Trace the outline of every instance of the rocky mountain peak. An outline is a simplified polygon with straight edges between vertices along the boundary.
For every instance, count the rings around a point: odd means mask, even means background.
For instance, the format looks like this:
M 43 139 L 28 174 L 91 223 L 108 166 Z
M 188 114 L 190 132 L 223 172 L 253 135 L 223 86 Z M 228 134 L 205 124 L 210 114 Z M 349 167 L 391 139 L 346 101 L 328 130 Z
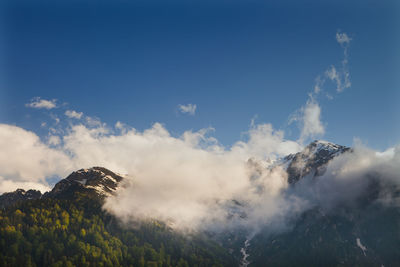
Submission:
M 315 140 L 309 144 L 305 149 L 303 152 L 307 151 L 317 153 L 324 152 L 328 153 L 333 153 L 338 152 L 344 149 L 346 149 L 346 147 L 341 145 L 335 144 L 327 141 L 321 140 Z
M 123 180 L 123 176 L 115 173 L 105 168 L 101 167 L 93 167 L 88 169 L 81 169 L 77 171 L 73 172 L 66 178 L 57 183 L 54 187 L 53 190 L 48 193 L 48 196 L 53 197 L 68 195 L 77 191 L 93 192 L 97 194 L 101 197 L 105 197 L 113 194 L 117 188 L 119 183 Z
M 310 174 L 316 176 L 322 175 L 325 171 L 327 163 L 335 157 L 351 149 L 348 147 L 336 144 L 326 141 L 319 140 L 315 140 L 305 147 L 302 151 L 295 154 L 290 154 L 284 158 L 283 163 L 286 167 L 287 172 L 289 177 L 288 178 L 289 183 L 294 183 L 306 176 Z

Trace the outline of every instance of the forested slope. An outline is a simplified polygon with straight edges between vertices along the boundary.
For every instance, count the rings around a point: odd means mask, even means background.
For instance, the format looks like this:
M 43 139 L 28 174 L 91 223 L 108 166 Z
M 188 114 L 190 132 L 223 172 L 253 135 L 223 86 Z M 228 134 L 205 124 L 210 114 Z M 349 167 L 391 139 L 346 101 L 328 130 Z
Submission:
M 163 224 L 156 221 L 143 222 L 134 229 L 125 227 L 101 209 L 101 203 L 96 199 L 77 193 L 76 200 L 45 198 L 20 202 L 7 208 L 0 210 L 0 266 L 161 266 L 232 266 L 237 264 L 231 255 L 219 245 L 204 236 L 181 234 L 173 231 Z

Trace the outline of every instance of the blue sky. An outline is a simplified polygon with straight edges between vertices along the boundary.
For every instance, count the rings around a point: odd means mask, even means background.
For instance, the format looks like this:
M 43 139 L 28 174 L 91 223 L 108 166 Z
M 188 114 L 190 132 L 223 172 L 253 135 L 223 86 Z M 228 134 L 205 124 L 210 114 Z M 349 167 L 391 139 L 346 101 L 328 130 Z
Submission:
M 129 4 L 122 2 L 112 4 L 105 2 L 96 5 L 84 2 L 68 4 L 10 2 L 2 6 L 0 86 L 0 123 L 13 124 L 45 137 L 47 131 L 40 126 L 43 121 L 50 124 L 54 116 L 61 117 L 66 110 L 74 110 L 99 119 L 111 126 L 120 121 L 140 130 L 146 129 L 156 122 L 163 123 L 168 130 L 177 135 L 188 129 L 215 128 L 214 137 L 227 146 L 242 138 L 242 133 L 248 130 L 251 120 L 256 117 L 256 123 L 270 123 L 277 129 L 283 130 L 287 139 L 298 139 L 300 134 L 295 124 L 288 125 L 291 116 L 305 104 L 318 76 L 322 74 L 332 65 L 340 66 L 344 51 L 335 38 L 337 32 L 346 32 L 352 39 L 348 49 L 348 67 L 352 86 L 337 94 L 333 83 L 326 83 L 324 89 L 333 99 L 322 94 L 318 97 L 325 134 L 315 137 L 350 146 L 355 136 L 375 149 L 384 149 L 400 142 L 400 50 L 400 5 L 395 1 L 307 1 L 300 3 L 285 1 L 218 3 L 201 2 L 161 4 L 157 2 Z M 26 106 L 35 97 L 49 100 L 56 99 L 57 109 L 33 109 Z M 194 115 L 180 112 L 179 105 L 196 104 Z

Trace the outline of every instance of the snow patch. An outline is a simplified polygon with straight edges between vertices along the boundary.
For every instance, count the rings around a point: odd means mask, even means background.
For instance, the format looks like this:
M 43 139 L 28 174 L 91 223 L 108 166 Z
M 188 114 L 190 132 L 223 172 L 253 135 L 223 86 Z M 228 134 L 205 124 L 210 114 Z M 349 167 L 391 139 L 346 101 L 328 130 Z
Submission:
M 313 154 L 314 154 L 322 150 L 326 150 L 330 152 L 331 153 L 336 153 L 341 151 L 342 146 L 328 142 L 328 141 L 319 140 L 312 143 L 313 144 L 315 144 L 316 148 L 312 150 Z
M 86 185 L 87 179 L 84 179 L 80 181 L 77 180 L 77 182 L 83 185 Z
M 357 245 L 363 252 L 364 256 L 366 256 L 366 255 L 365 251 L 368 249 L 364 246 L 363 246 L 360 240 L 360 238 L 358 238 L 356 239 Z

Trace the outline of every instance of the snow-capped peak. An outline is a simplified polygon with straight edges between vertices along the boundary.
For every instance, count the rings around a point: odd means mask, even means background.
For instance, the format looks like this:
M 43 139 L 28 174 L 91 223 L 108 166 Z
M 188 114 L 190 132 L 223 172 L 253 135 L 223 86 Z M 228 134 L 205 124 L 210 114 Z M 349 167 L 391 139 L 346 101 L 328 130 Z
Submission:
M 306 149 L 308 149 L 313 152 L 316 153 L 322 150 L 324 150 L 328 151 L 332 153 L 335 153 L 341 150 L 346 147 L 336 144 L 327 141 L 321 140 L 315 140 L 306 147 Z
M 351 149 L 350 148 L 332 143 L 327 141 L 319 140 L 315 140 L 305 147 L 302 151 L 295 154 L 291 154 L 287 156 L 282 160 L 280 164 L 285 168 L 288 173 L 289 178 L 288 179 L 289 183 L 293 183 L 305 176 L 311 174 L 318 176 L 324 173 L 326 165 L 330 160 L 339 155 Z

